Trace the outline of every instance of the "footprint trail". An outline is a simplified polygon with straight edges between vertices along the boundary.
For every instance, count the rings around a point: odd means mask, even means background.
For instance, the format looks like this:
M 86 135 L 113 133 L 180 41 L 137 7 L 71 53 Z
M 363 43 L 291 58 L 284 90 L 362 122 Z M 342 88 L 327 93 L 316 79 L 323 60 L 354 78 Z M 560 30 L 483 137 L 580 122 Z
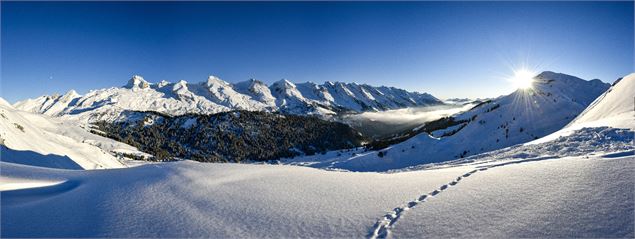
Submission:
M 432 197 L 436 196 L 449 188 L 457 185 L 461 180 L 474 174 L 480 171 L 485 171 L 490 167 L 485 167 L 479 169 L 473 170 L 458 177 L 454 180 L 448 183 L 443 185 L 429 193 L 421 195 L 414 200 L 408 202 L 404 205 L 396 208 L 389 212 L 376 222 L 373 227 L 371 234 L 370 233 L 369 238 L 373 239 L 380 238 L 387 238 L 391 236 L 391 230 L 394 225 L 405 212 L 425 202 Z

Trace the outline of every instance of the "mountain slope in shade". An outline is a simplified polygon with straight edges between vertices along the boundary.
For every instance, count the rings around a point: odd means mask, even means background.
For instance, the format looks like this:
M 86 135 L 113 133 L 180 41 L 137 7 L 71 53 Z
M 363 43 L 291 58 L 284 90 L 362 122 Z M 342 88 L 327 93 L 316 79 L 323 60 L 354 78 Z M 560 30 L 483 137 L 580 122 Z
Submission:
M 1 161 L 45 167 L 72 169 L 97 169 L 125 167 L 124 161 L 112 154 L 122 154 L 145 155 L 133 147 L 116 141 L 92 134 L 72 123 L 67 122 L 44 115 L 16 110 L 8 104 L 0 102 L 0 143 L 2 147 Z
M 597 97 L 609 88 L 609 84 L 596 80 L 587 81 L 568 75 L 550 72 L 543 72 L 535 77 L 532 89 L 518 90 L 509 95 L 500 97 L 477 106 L 471 110 L 436 122 L 439 126 L 431 134 L 421 133 L 409 139 L 381 150 L 368 152 L 362 155 L 346 156 L 333 160 L 327 167 L 338 168 L 356 171 L 381 171 L 400 168 L 427 163 L 439 162 L 462 158 L 473 155 L 531 141 L 547 135 L 561 129 L 571 121 L 579 114 Z
M 351 112 L 374 111 L 416 106 L 423 106 L 444 104 L 430 94 L 407 91 L 390 87 L 376 87 L 352 83 L 330 82 L 320 85 L 312 83 L 295 84 L 286 80 L 278 81 L 269 86 L 258 80 L 250 80 L 233 84 L 211 75 L 205 83 L 189 83 L 182 81 L 175 83 L 162 82 L 158 83 L 150 83 L 139 76 L 133 76 L 125 86 L 90 91 L 83 96 L 71 91 L 64 95 L 43 96 L 18 102 L 13 106 L 18 109 L 55 116 L 67 116 L 90 122 L 102 120 L 115 121 L 124 110 L 141 111 L 154 111 L 171 115 L 181 115 L 189 113 L 209 114 L 235 110 L 261 111 L 300 114 L 330 115 L 340 112 Z

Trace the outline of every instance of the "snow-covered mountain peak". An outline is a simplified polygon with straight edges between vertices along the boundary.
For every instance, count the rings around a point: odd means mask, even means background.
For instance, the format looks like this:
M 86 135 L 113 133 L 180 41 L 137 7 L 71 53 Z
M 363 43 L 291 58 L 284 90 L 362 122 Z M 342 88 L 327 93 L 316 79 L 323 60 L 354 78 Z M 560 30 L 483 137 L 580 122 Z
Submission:
M 172 88 L 172 90 L 174 93 L 181 94 L 186 92 L 189 91 L 187 86 L 187 82 L 183 80 L 180 80 L 180 81 L 174 84 Z
M 288 80 L 286 79 L 282 79 L 277 81 L 272 84 L 272 87 L 278 89 L 292 89 L 296 88 L 296 85 Z
M 556 101 L 559 98 L 569 100 L 575 103 L 579 103 L 585 107 L 592 102 L 595 98 L 609 88 L 609 84 L 596 79 L 588 81 L 577 77 L 561 73 L 557 73 L 549 71 L 545 71 L 534 77 L 533 88 L 530 90 L 537 95 L 532 97 L 554 97 Z
M 253 78 L 247 79 L 249 80 L 238 82 L 233 84 L 235 90 L 251 89 L 262 86 L 267 87 L 267 85 L 263 82 L 259 80 Z
M 251 99 L 265 104 L 269 108 L 273 108 L 276 106 L 275 102 L 276 98 L 272 94 L 268 86 L 263 82 L 259 80 L 253 78 L 246 81 L 239 82 L 234 84 L 233 87 L 234 90 L 239 93 L 251 97 Z
M 157 85 L 158 88 L 161 88 L 170 84 L 171 83 L 165 80 L 161 80 Z
M 63 95 L 61 96 L 61 100 L 70 100 L 81 96 L 81 95 L 77 93 L 74 89 L 71 89 Z
M 268 86 L 263 82 L 259 80 L 253 78 L 248 80 L 236 83 L 233 86 L 234 90 L 247 95 L 251 95 L 255 94 L 262 95 L 271 95 L 271 93 Z
M 144 89 L 149 88 L 150 84 L 141 76 L 137 75 L 133 75 L 132 77 L 124 87 L 124 88 L 133 89 L 131 90 Z
M 235 110 L 266 111 L 278 111 L 290 114 L 307 114 L 330 115 L 340 112 L 357 112 L 393 109 L 415 106 L 425 106 L 443 104 L 437 99 L 429 95 L 392 88 L 356 84 L 338 83 L 336 87 L 329 87 L 329 83 L 320 85 L 313 83 L 293 83 L 289 80 L 283 79 L 270 85 L 255 79 L 231 84 L 215 76 L 209 76 L 207 81 L 193 84 L 182 81 L 175 83 L 164 81 L 157 83 L 149 83 L 140 76 L 134 75 L 125 86 L 93 90 L 82 96 L 70 91 L 66 97 L 54 96 L 43 96 L 18 102 L 13 107 L 22 110 L 56 116 L 65 116 L 89 122 L 117 120 L 125 110 L 142 111 L 155 111 L 171 115 L 180 115 L 188 113 L 196 113 L 207 114 Z
M 581 84 L 585 84 L 589 83 L 598 85 L 607 84 L 598 79 L 586 80 L 573 76 L 561 73 L 557 73 L 550 71 L 545 71 L 534 77 L 535 85 L 541 86 L 548 85 L 546 86 L 553 85 L 557 85 L 563 87 L 571 86 L 573 87 L 577 86 Z
M 209 88 L 219 88 L 226 87 L 230 86 L 230 84 L 216 76 L 210 75 L 205 83 L 205 85 Z
M 12 109 L 13 109 L 13 107 L 9 102 L 4 99 L 5 98 L 0 97 L 0 106 L 5 107 Z

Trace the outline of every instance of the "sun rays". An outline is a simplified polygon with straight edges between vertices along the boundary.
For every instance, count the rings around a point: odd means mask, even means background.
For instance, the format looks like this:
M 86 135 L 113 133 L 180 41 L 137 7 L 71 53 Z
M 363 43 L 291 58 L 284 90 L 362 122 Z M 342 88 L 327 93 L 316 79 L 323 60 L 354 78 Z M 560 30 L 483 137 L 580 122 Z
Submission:
M 536 74 L 533 72 L 524 68 L 517 70 L 514 71 L 514 75 L 510 80 L 516 89 L 519 89 L 524 90 L 532 88 L 534 80 L 533 78 Z

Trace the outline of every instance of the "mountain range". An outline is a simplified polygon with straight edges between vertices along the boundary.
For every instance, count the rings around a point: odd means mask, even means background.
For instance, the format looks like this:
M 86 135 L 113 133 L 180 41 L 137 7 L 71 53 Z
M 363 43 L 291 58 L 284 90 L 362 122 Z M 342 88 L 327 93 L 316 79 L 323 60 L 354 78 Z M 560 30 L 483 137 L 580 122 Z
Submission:
M 192 84 L 182 81 L 175 83 L 163 82 L 152 84 L 135 75 L 125 86 L 91 91 L 83 96 L 73 91 L 61 96 L 45 96 L 18 102 L 12 106 L 16 109 L 87 122 L 101 127 L 91 129 L 92 133 L 104 130 L 101 135 L 121 140 L 125 138 L 147 153 L 168 151 L 170 157 L 183 157 L 212 146 L 192 148 L 203 137 L 230 135 L 239 137 L 248 128 L 252 128 L 255 122 L 241 121 L 240 126 L 234 133 L 216 129 L 214 118 L 226 119 L 222 116 L 202 117 L 228 111 L 242 111 L 244 116 L 250 111 L 308 115 L 327 115 L 339 112 L 359 112 L 422 105 L 439 105 L 443 103 L 429 94 L 414 93 L 394 88 L 329 82 L 322 85 L 310 83 L 294 84 L 286 80 L 278 81 L 269 86 L 259 81 L 253 80 L 231 84 L 211 76 L 207 82 Z M 588 81 L 569 75 L 545 71 L 534 78 L 533 88 L 519 89 L 511 94 L 480 102 L 471 109 L 453 115 L 422 123 L 395 137 L 371 142 L 361 155 L 330 155 L 334 161 L 327 167 L 357 171 L 380 171 L 406 167 L 424 163 L 439 162 L 461 158 L 535 140 L 561 129 L 586 109 L 596 98 L 609 89 L 610 84 L 595 80 Z M 217 133 L 180 140 L 166 133 L 174 131 L 179 135 L 194 135 L 188 127 L 181 127 L 184 121 L 192 121 L 197 118 L 198 125 Z M 294 147 L 281 148 L 276 155 L 291 154 L 300 148 L 312 148 L 325 143 L 318 137 L 304 144 L 283 140 Z M 256 145 L 265 145 L 269 138 L 258 135 L 246 144 L 240 140 L 235 143 L 255 146 L 254 155 L 263 155 Z M 307 137 L 280 125 L 280 132 L 290 132 L 289 138 Z M 155 138 L 165 138 L 161 142 L 143 139 L 140 135 L 147 130 Z M 215 156 L 224 160 L 236 158 L 231 150 Z M 288 120 L 272 116 L 257 116 L 281 122 Z M 318 155 L 305 157 L 308 161 L 323 157 Z M 174 145 L 182 145 L 185 150 L 176 151 Z M 259 130 L 267 133 L 266 126 L 262 125 Z M 252 160 L 274 159 L 268 156 Z M 332 125 L 317 121 L 315 125 Z M 343 142 L 350 140 L 355 141 L 354 137 L 347 137 Z M 298 150 L 300 154 L 310 152 L 305 150 Z M 158 117 L 159 121 L 147 122 Z M 324 149 L 336 149 L 329 146 Z M 342 132 L 351 131 L 343 128 Z
M 13 105 L 16 109 L 54 116 L 67 116 L 87 122 L 116 121 L 124 111 L 153 111 L 173 116 L 183 115 L 188 113 L 207 114 L 238 110 L 276 112 L 291 114 L 325 116 L 345 112 L 379 111 L 416 106 L 440 105 L 444 102 L 429 94 L 413 92 L 386 86 L 376 87 L 364 84 L 335 82 L 327 82 L 320 84 L 309 82 L 296 84 L 283 79 L 268 86 L 261 81 L 252 79 L 232 84 L 210 75 L 207 81 L 198 83 L 190 83 L 183 81 L 172 83 L 165 81 L 151 83 L 136 74 L 122 87 L 93 90 L 83 96 L 72 90 L 63 95 L 47 95 L 18 102 Z
M 17 110 L 0 98 L 0 120 L 2 216 L 1 235 L 8 237 L 208 237 L 212 235 L 226 237 L 350 237 L 475 237 L 633 237 L 633 120 L 632 97 L 635 92 L 635 72 L 611 85 L 551 72 L 544 72 L 537 76 L 532 89 L 522 90 L 484 102 L 466 111 L 423 124 L 404 140 L 378 150 L 355 148 L 285 159 L 281 163 L 333 169 L 325 170 L 287 165 L 200 163 L 189 160 L 166 163 L 150 163 L 124 159 L 110 154 L 119 153 L 144 155 L 131 146 L 93 134 L 62 117 L 54 117 Z M 213 115 L 167 116 L 152 112 L 133 112 L 125 117 L 138 120 L 135 125 L 148 130 L 164 125 L 157 133 L 184 128 L 172 135 L 187 136 L 187 129 L 200 132 L 218 125 L 223 132 L 236 132 L 246 128 L 224 130 L 244 123 L 267 129 L 267 124 L 254 125 L 242 119 L 250 116 L 239 111 Z M 140 166 L 111 170 L 59 170 L 50 168 L 79 169 L 97 169 L 127 167 L 136 162 Z M 388 173 L 353 173 L 337 169 L 368 171 L 398 170 Z M 253 116 L 262 115 L 284 117 L 289 115 L 249 112 Z M 200 124 L 216 117 L 222 123 Z M 242 133 L 256 132 L 250 129 Z

